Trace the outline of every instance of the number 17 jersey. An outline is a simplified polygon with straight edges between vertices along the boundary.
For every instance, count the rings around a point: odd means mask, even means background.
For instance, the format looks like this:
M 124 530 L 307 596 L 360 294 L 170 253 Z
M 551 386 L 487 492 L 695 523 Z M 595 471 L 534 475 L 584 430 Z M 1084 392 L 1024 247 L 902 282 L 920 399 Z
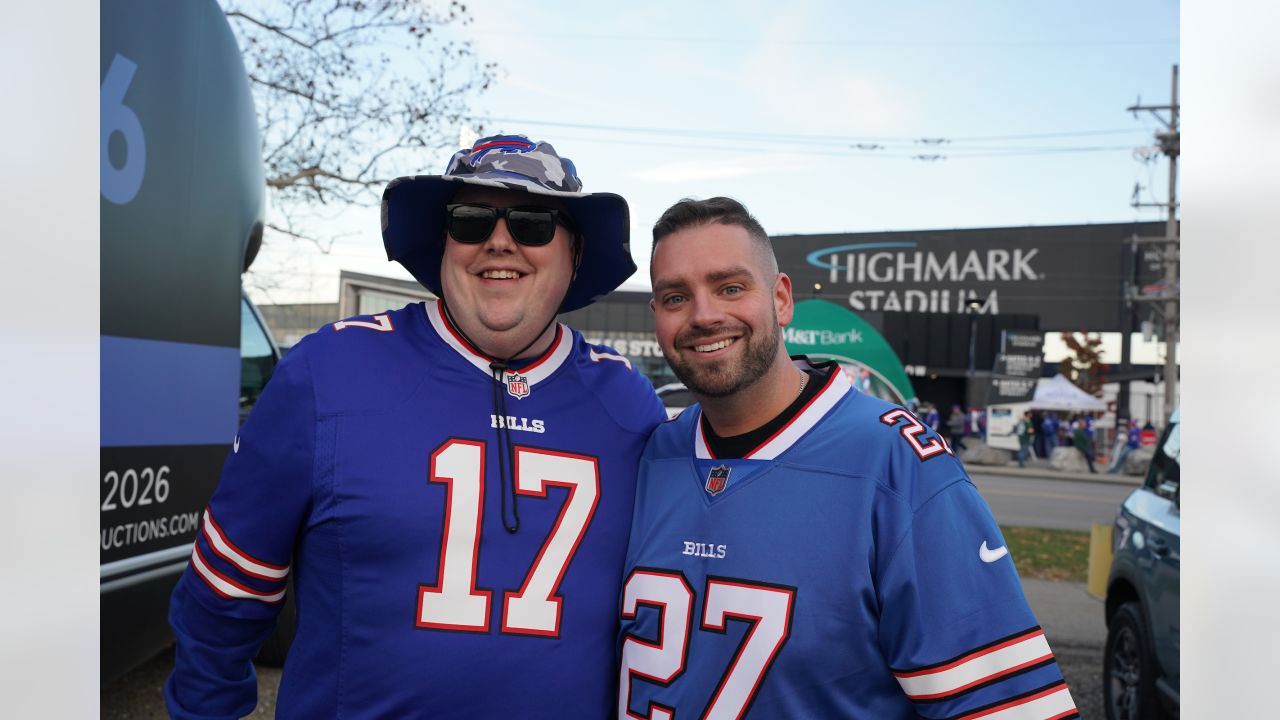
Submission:
M 1044 634 L 1025 600 L 997 522 L 943 439 L 905 410 L 854 390 L 839 369 L 826 375 L 822 389 L 786 426 L 742 458 L 716 458 L 703 436 L 698 405 L 656 430 L 643 453 L 621 610 L 618 718 L 964 718 L 968 720 L 1040 720 L 1078 717 Z
M 559 325 L 547 352 L 495 382 L 488 361 L 464 341 L 437 302 L 335 323 L 303 340 L 286 355 L 238 438 L 207 511 L 188 567 L 173 596 L 171 618 L 178 640 L 176 669 L 165 690 L 174 717 L 241 717 L 256 701 L 251 657 L 268 633 L 287 590 L 295 595 L 299 627 L 284 669 L 277 704 L 279 718 L 352 718 L 603 717 L 612 711 L 618 598 L 639 452 L 663 413 L 649 381 L 620 356 Z

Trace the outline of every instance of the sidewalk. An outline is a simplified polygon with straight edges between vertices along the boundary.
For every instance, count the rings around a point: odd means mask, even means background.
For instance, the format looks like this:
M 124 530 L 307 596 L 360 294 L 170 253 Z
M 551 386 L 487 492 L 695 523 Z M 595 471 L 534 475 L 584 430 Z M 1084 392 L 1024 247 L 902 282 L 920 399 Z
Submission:
M 1139 476 L 1132 476 L 1120 474 L 1108 475 L 1103 471 L 1093 474 L 1086 472 L 1069 472 L 1050 469 L 1046 460 L 1036 459 L 1028 462 L 1026 468 L 1020 468 L 1015 461 L 1004 466 L 986 465 L 970 463 L 965 465 L 965 469 L 971 474 L 983 474 L 1038 478 L 1054 480 L 1069 480 L 1123 485 L 1134 487 L 1141 485 L 1143 478 Z
M 1050 581 L 1032 578 L 1022 578 L 1022 586 L 1029 603 L 1051 641 L 1067 644 L 1100 648 L 1105 644 L 1106 630 L 1102 600 L 1089 594 L 1084 583 Z
M 1059 667 L 1069 687 L 1080 717 L 1085 720 L 1099 720 L 1106 716 L 1103 704 L 1103 661 L 1106 633 L 1103 601 L 1087 593 L 1083 584 L 1022 578 L 1023 589 L 1053 651 Z

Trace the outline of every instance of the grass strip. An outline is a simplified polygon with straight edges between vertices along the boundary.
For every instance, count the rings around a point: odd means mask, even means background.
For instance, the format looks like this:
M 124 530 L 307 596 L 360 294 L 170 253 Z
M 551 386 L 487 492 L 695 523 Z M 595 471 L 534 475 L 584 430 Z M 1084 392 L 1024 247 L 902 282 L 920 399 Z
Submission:
M 1086 582 L 1087 572 L 1090 533 L 1082 531 L 1005 526 L 1000 526 L 1020 576 L 1058 581 Z

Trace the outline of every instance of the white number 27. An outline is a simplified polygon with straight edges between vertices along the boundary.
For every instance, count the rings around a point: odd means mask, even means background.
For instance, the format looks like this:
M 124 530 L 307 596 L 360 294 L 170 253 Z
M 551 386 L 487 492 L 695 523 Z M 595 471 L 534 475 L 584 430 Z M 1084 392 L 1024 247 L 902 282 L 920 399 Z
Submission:
M 503 596 L 502 632 L 555 637 L 559 635 L 562 597 L 557 594 L 559 584 L 592 519 L 599 496 L 599 476 L 596 458 L 533 448 L 515 447 L 515 477 L 517 494 L 546 498 L 549 485 L 568 488 L 568 496 L 558 518 L 518 591 L 508 591 Z M 484 493 L 484 442 L 452 439 L 431 455 L 430 481 L 448 486 L 440 554 L 440 566 L 435 586 L 419 586 L 416 624 L 424 628 L 485 632 L 490 630 L 492 591 L 477 589 L 476 574 Z
M 729 578 L 707 577 L 700 629 L 718 634 L 727 634 L 727 620 L 746 622 L 749 626 L 742 641 L 700 717 L 706 720 L 740 719 L 750 705 L 772 663 L 789 637 L 796 588 L 750 582 Z M 623 619 L 634 619 L 639 605 L 648 605 L 659 610 L 660 634 L 653 643 L 628 633 L 623 642 L 620 678 L 618 717 L 639 720 L 672 720 L 675 710 L 652 701 L 643 717 L 630 712 L 631 683 L 641 680 L 667 686 L 685 671 L 692 628 L 694 594 L 683 574 L 637 567 L 624 586 L 622 614 Z

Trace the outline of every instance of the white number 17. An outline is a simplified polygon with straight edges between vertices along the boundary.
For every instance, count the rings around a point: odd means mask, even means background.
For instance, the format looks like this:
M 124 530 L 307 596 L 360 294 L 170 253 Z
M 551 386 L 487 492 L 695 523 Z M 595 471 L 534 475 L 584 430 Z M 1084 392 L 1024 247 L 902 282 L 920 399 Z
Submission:
M 557 594 L 558 587 L 592 519 L 600 493 L 597 458 L 519 446 L 515 450 L 515 478 L 517 494 L 546 498 L 548 486 L 568 487 L 568 497 L 554 525 L 518 591 L 508 591 L 503 596 L 502 632 L 558 637 L 563 598 Z M 484 442 L 452 439 L 431 454 L 430 481 L 447 485 L 447 494 L 437 584 L 419 586 L 416 625 L 425 628 L 483 632 L 490 630 L 492 591 L 477 589 L 476 574 L 484 493 Z

